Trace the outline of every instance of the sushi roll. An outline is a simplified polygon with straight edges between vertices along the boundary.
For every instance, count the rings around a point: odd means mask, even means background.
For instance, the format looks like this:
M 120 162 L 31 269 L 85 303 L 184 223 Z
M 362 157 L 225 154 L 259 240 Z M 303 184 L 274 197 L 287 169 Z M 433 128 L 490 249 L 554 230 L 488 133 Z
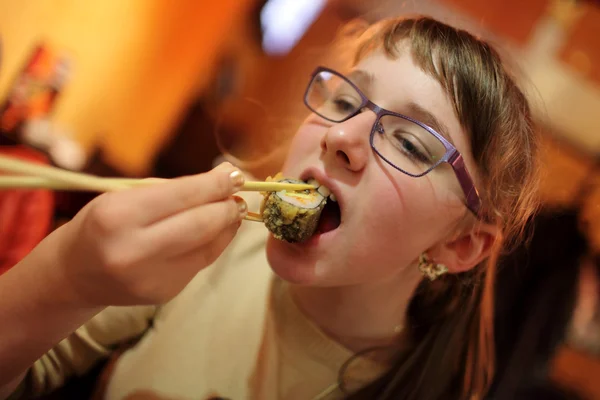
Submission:
M 317 229 L 319 223 L 319 219 L 327 201 L 327 197 L 322 194 L 316 189 L 296 192 L 280 191 L 262 193 L 265 197 L 261 209 L 262 217 L 266 227 L 277 239 L 293 243 L 305 241 L 311 237 Z M 302 181 L 293 179 L 277 179 L 278 181 L 292 183 L 306 183 Z

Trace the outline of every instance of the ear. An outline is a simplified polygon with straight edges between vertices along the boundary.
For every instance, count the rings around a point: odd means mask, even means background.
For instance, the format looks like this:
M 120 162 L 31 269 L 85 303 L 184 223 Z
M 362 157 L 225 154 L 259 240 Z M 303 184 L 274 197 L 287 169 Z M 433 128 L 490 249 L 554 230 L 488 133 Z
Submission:
M 501 237 L 501 231 L 498 226 L 482 222 L 478 222 L 474 226 L 455 235 L 450 239 L 435 246 L 428 252 L 430 257 L 437 263 L 446 265 L 450 273 L 458 273 L 468 271 L 477 265 L 489 256 L 493 247 L 495 241 Z

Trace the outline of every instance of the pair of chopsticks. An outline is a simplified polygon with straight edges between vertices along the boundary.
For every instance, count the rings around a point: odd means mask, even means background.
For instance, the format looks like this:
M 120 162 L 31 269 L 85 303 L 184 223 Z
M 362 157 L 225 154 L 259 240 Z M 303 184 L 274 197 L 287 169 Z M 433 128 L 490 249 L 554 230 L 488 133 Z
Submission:
M 126 189 L 142 185 L 159 184 L 168 180 L 166 179 L 151 178 L 147 179 L 123 178 L 112 178 L 100 177 L 88 174 L 70 171 L 51 166 L 34 163 L 0 154 L 0 170 L 15 175 L 0 175 L 0 190 L 21 188 L 59 190 L 107 192 Z M 295 184 L 280 182 L 247 181 L 240 191 L 278 191 L 282 190 L 295 191 L 314 189 L 314 186 L 307 184 Z M 249 213 L 246 219 L 253 221 L 262 221 L 260 214 Z

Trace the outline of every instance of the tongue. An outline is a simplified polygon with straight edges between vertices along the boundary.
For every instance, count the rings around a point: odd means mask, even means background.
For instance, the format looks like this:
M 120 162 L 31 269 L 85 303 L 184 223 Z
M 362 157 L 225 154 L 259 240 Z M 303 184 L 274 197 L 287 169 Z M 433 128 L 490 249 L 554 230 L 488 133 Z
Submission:
M 317 229 L 319 233 L 325 233 L 331 231 L 335 229 L 340 226 L 341 220 L 341 215 L 339 207 L 337 203 L 329 200 L 326 204 L 321 214 L 319 221 L 318 229 Z

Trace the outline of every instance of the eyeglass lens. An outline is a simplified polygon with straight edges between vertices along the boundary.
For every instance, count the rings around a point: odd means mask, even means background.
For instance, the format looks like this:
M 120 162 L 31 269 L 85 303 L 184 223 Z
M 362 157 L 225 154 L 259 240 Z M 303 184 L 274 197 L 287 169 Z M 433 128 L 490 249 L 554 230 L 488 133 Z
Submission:
M 395 115 L 385 114 L 379 118 L 374 129 L 372 140 L 373 148 L 388 162 L 408 174 L 418 176 L 427 172 L 437 165 L 445 154 L 446 150 L 445 146 L 437 137 L 415 122 Z M 356 112 L 363 103 L 363 99 L 359 92 L 342 77 L 327 71 L 320 71 L 313 79 L 308 89 L 306 99 L 307 105 L 315 112 L 326 119 L 336 122 L 342 121 Z

